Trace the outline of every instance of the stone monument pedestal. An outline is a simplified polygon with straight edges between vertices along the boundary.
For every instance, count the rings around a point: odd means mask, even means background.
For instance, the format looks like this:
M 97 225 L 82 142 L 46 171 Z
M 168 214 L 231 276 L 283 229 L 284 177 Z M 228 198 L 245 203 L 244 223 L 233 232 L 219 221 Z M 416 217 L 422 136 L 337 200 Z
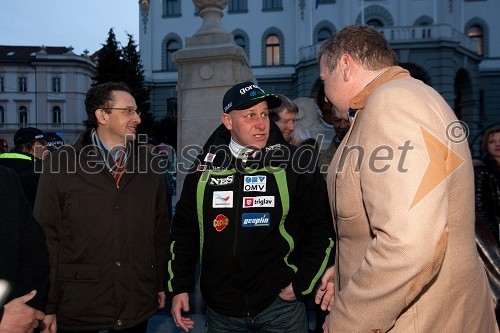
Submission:
M 223 96 L 228 89 L 235 84 L 244 81 L 251 81 L 256 82 L 244 50 L 235 44 L 233 36 L 224 29 L 220 23 L 224 7 L 229 0 L 192 0 L 200 10 L 200 15 L 204 20 L 201 28 L 191 37 L 186 38 L 185 47 L 174 54 L 174 61 L 178 67 L 178 83 L 177 87 L 178 109 L 178 155 L 179 171 L 177 177 L 177 193 L 181 194 L 186 168 L 191 165 L 193 153 L 186 154 L 185 147 L 196 147 L 199 151 L 212 132 L 221 124 L 222 104 Z

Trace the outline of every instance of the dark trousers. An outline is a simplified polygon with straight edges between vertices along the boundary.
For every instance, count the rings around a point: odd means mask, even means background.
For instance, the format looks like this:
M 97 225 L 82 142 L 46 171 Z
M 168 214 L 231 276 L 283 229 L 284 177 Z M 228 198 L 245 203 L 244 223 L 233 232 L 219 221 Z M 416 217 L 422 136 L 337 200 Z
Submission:
M 267 309 L 266 309 L 254 317 L 230 317 L 219 314 L 208 307 L 207 310 L 208 317 L 207 328 L 207 333 L 244 333 L 257 332 L 261 333 L 268 332 L 308 333 L 308 326 L 305 306 L 304 303 L 297 301 L 286 301 L 278 297 Z
M 115 330 L 108 330 L 108 332 L 130 333 L 146 333 L 147 331 L 148 321 L 139 324 L 135 326 L 123 329 Z M 57 333 L 98 333 L 102 330 L 95 330 L 75 331 L 71 331 L 63 330 L 58 328 Z

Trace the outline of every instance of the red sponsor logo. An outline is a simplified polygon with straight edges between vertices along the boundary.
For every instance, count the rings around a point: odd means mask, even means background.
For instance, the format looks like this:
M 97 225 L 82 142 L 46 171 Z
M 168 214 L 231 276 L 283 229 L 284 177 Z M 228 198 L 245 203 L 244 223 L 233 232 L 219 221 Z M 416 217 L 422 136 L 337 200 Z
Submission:
M 223 214 L 220 214 L 214 219 L 213 224 L 215 229 L 219 232 L 220 232 L 227 227 L 226 226 L 229 224 L 228 218 L 224 215 Z
M 252 197 L 248 198 L 244 198 L 244 207 L 253 207 L 254 203 L 254 198 Z

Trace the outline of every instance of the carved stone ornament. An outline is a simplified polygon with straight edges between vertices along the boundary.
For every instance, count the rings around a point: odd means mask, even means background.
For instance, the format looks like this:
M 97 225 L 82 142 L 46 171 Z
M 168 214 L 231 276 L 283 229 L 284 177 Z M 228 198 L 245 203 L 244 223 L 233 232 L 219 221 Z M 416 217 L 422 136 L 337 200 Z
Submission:
M 223 15 L 223 11 L 224 7 L 228 4 L 229 0 L 193 0 L 193 2 L 199 10 L 199 14 L 203 21 L 201 28 L 194 35 L 204 35 L 222 33 L 228 33 L 221 24 L 220 20 Z

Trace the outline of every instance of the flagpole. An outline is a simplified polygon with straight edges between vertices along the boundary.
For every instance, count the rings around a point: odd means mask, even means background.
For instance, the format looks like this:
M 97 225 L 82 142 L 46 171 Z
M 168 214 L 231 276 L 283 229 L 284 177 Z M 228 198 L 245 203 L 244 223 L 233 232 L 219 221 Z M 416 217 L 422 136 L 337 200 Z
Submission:
M 365 23 L 364 7 L 364 0 L 361 0 L 361 24 L 364 25 Z

